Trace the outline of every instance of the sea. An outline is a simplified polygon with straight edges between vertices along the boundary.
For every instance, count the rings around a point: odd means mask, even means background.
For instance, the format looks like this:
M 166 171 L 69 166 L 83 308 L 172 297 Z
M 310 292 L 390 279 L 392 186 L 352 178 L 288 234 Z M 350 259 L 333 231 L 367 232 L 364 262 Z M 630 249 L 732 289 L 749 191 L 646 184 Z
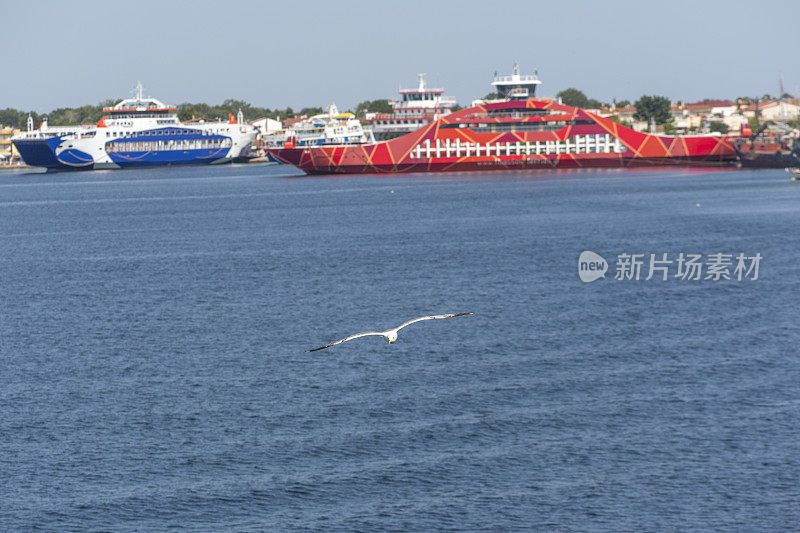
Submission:
M 68 173 L 0 172 L 0 531 L 797 531 L 800 525 L 800 186 L 782 170 L 664 168 L 308 177 L 289 166 L 255 164 Z M 394 345 L 375 335 L 314 352 L 306 351 L 357 332 L 387 329 L 421 315 L 463 312 L 474 315 L 416 323 L 402 330 Z

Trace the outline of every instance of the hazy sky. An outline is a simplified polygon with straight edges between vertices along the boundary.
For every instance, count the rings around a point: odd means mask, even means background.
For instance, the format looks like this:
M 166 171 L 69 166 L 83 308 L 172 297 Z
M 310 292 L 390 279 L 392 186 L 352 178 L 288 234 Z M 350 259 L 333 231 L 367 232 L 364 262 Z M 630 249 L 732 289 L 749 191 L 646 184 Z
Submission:
M 543 82 L 539 94 L 548 96 L 573 85 L 598 100 L 633 99 L 645 93 L 686 100 L 777 93 L 781 71 L 787 92 L 798 92 L 800 81 L 800 1 L 544 1 L 322 1 L 108 1 L 0 1 L 0 27 L 4 47 L 0 79 L 0 106 L 47 111 L 56 107 L 98 103 L 102 99 L 128 97 L 137 80 L 142 81 L 148 94 L 168 103 L 197 102 L 218 103 L 230 97 L 271 108 L 321 106 L 335 100 L 342 110 L 363 100 L 394 97 L 399 86 L 415 86 L 417 72 L 426 72 L 430 86 L 442 86 L 463 105 L 489 92 L 493 72 L 509 73 L 515 59 L 525 74 L 536 68 Z

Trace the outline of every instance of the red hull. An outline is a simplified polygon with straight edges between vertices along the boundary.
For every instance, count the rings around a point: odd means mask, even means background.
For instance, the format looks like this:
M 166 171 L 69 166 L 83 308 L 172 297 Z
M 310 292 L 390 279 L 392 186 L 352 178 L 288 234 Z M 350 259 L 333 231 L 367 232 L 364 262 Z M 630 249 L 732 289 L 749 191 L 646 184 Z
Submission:
M 458 111 L 405 136 L 372 145 L 278 149 L 270 151 L 276 157 L 311 174 L 431 172 L 572 168 L 599 168 L 645 166 L 727 165 L 736 159 L 737 154 L 729 139 L 715 136 L 697 137 L 666 137 L 641 133 L 580 109 L 545 100 L 532 99 L 483 105 Z

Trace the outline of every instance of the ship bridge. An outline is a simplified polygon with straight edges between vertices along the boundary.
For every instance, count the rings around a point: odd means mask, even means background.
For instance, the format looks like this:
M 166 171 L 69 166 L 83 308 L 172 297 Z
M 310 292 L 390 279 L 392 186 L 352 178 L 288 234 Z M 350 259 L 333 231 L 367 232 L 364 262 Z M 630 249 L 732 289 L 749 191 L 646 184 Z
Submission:
M 124 99 L 112 107 L 104 108 L 103 112 L 109 114 L 109 118 L 128 117 L 151 117 L 162 116 L 173 113 L 178 109 L 175 107 L 171 107 L 154 98 L 144 96 L 141 81 L 136 85 L 135 94 L 133 98 Z
M 501 99 L 518 100 L 526 99 L 535 96 L 536 87 L 542 83 L 536 74 L 532 75 L 520 75 L 518 63 L 514 62 L 513 74 L 509 76 L 495 76 L 492 84 Z

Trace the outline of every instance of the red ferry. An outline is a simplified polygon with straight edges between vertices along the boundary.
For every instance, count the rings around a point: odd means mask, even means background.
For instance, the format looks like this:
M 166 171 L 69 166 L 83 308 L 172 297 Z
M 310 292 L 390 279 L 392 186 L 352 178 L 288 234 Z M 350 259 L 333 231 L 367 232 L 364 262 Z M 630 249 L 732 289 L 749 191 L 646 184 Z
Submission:
M 736 160 L 737 154 L 729 137 L 713 136 L 685 136 L 673 137 L 641 133 L 585 110 L 561 104 L 551 99 L 531 98 L 481 104 L 452 113 L 401 137 L 370 145 L 299 148 L 287 147 L 270 151 L 274 156 L 311 174 L 378 173 L 506 170 L 528 168 L 561 168 L 702 165 L 718 166 L 730 164 Z

